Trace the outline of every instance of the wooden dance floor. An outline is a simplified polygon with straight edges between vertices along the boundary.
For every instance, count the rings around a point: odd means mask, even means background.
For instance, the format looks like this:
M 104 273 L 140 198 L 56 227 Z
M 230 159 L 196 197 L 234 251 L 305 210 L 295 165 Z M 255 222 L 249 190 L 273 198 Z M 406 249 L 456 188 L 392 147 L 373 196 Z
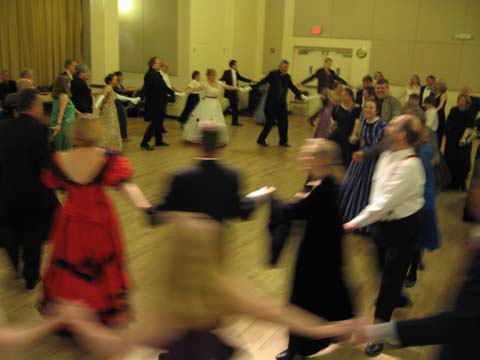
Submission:
M 414 302 L 413 308 L 396 310 L 394 316 L 397 320 L 428 315 L 447 308 L 470 260 L 464 246 L 471 226 L 460 222 L 465 195 L 457 192 L 444 192 L 439 195 L 437 203 L 442 238 L 442 248 L 424 257 L 426 269 L 420 273 L 416 287 L 406 290 Z M 287 149 L 276 147 L 262 148 L 257 146 L 255 140 L 261 128 L 249 118 L 241 118 L 244 127 L 229 127 L 232 142 L 220 153 L 225 162 L 241 170 L 245 193 L 266 185 L 274 185 L 278 190 L 277 195 L 285 199 L 292 199 L 293 194 L 302 187 L 305 177 L 297 158 L 299 148 L 305 138 L 311 136 L 313 130 L 304 117 L 290 116 L 290 141 L 293 148 Z M 250 280 L 264 293 L 287 299 L 293 262 L 298 242 L 298 231 L 296 231 L 277 268 L 267 266 L 268 239 L 266 227 L 268 212 L 265 207 L 256 212 L 250 221 L 229 223 L 226 244 L 226 265 L 229 270 Z M 146 124 L 140 119 L 130 118 L 129 123 L 130 142 L 125 144 L 124 152 L 131 161 L 135 171 L 134 180 L 153 203 L 160 200 L 169 183 L 170 175 L 175 171 L 192 163 L 192 159 L 197 153 L 197 148 L 183 143 L 178 123 L 168 119 L 166 123 L 168 131 L 164 140 L 172 145 L 152 152 L 139 151 L 139 143 Z M 144 215 L 132 207 L 117 193 L 110 191 L 117 207 L 123 231 L 128 270 L 132 280 L 131 302 L 134 311 L 140 312 L 147 295 L 155 291 L 155 282 L 149 269 L 152 263 L 161 268 L 163 262 L 154 254 L 161 252 L 164 230 L 148 228 Z M 351 235 L 345 239 L 345 271 L 358 315 L 371 317 L 378 284 L 378 276 L 375 266 L 374 249 L 369 239 Z M 272 360 L 286 345 L 287 335 L 286 328 L 246 318 L 234 318 L 226 325 L 223 334 L 245 351 L 238 354 L 237 359 Z M 0 306 L 4 320 L 12 325 L 40 319 L 35 309 L 41 294 L 41 286 L 31 293 L 25 290 L 23 281 L 14 279 L 8 265 L 6 254 L 2 251 L 0 257 Z M 79 349 L 73 341 L 52 335 L 10 356 L 16 360 L 50 360 L 97 359 Z M 404 349 L 390 348 L 376 359 L 396 359 L 421 360 L 432 359 L 439 349 L 435 347 L 419 347 Z M 364 344 L 353 348 L 341 345 L 332 347 L 312 358 L 319 359 L 364 359 Z M 150 360 L 157 359 L 159 351 L 138 349 L 120 359 Z M 272 146 L 278 143 L 278 134 L 275 127 L 267 140 Z M 318 273 L 317 287 L 323 288 L 322 279 L 330 274 Z M 46 264 L 50 250 L 47 245 L 43 263 Z

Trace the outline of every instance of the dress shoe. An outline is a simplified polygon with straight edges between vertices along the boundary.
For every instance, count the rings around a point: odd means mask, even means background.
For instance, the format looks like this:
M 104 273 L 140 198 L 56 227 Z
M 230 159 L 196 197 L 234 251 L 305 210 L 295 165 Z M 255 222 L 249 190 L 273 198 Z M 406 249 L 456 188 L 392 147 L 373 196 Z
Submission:
M 401 293 L 398 301 L 396 305 L 396 307 L 402 308 L 407 307 L 411 307 L 413 304 L 412 300 L 407 296 L 402 294 Z
M 257 144 L 264 147 L 269 147 L 269 146 L 266 142 L 258 141 L 257 140 Z
M 155 146 L 158 147 L 162 147 L 169 146 L 169 144 L 164 142 L 160 142 L 162 143 L 156 143 Z
M 365 354 L 369 357 L 375 357 L 381 354 L 383 350 L 384 344 L 382 343 L 374 344 L 376 343 L 368 343 L 367 347 L 365 349 Z
M 295 354 L 288 349 L 287 349 L 276 355 L 276 360 L 293 360 L 295 356 Z
M 232 126 L 236 126 L 240 127 L 244 125 L 240 123 L 233 123 Z
M 407 276 L 404 282 L 404 286 L 407 288 L 411 288 L 415 286 L 417 278 L 413 276 Z
M 288 148 L 292 146 L 291 145 L 287 143 L 282 143 L 284 144 L 279 144 L 279 146 Z
M 144 145 L 140 145 L 141 149 L 148 151 L 151 151 L 155 150 L 154 147 L 152 147 L 148 144 Z
M 171 360 L 171 357 L 169 353 L 161 353 L 158 358 L 158 360 Z
M 164 128 L 162 128 L 161 131 L 161 133 L 167 133 L 168 131 Z
M 40 282 L 40 278 L 37 278 L 33 280 L 31 279 L 26 279 L 26 288 L 27 290 L 31 290 L 35 289 L 36 285 Z

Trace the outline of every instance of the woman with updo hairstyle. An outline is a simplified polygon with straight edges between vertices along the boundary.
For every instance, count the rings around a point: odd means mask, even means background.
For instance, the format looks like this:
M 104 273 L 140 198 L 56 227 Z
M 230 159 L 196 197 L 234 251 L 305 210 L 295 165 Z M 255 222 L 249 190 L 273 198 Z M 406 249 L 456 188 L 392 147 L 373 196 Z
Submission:
M 63 153 L 58 152 L 53 155 L 50 167 L 42 174 L 42 182 L 50 188 L 67 192 L 63 206 L 59 206 L 52 224 L 50 238 L 53 245 L 53 252 L 43 282 L 44 293 L 41 309 L 45 313 L 51 304 L 60 299 L 66 299 L 83 302 L 95 310 L 103 323 L 110 324 L 125 323 L 129 317 L 128 295 L 129 282 L 125 269 L 121 231 L 113 205 L 103 188 L 113 187 L 125 194 L 137 208 L 146 209 L 151 206 L 137 186 L 129 181 L 133 172 L 129 162 L 125 157 L 97 146 L 103 137 L 103 128 L 98 117 L 91 115 L 82 115 L 74 121 L 70 136 L 75 148 L 71 151 Z

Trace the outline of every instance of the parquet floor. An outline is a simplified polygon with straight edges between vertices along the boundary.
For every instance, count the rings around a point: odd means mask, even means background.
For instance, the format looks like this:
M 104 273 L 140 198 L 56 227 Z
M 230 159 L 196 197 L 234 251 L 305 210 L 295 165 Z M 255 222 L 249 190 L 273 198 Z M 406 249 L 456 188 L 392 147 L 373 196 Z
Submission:
M 470 227 L 461 222 L 461 212 L 465 194 L 446 192 L 438 195 L 438 207 L 441 232 L 443 237 L 441 249 L 425 256 L 426 270 L 420 273 L 417 286 L 408 291 L 414 301 L 412 308 L 395 312 L 395 318 L 409 318 L 431 314 L 447 307 L 470 260 L 464 248 Z M 224 161 L 240 169 L 243 175 L 245 193 L 266 185 L 275 185 L 283 198 L 288 199 L 301 187 L 305 177 L 296 159 L 300 145 L 313 131 L 304 118 L 296 116 L 290 116 L 290 141 L 294 147 L 286 149 L 276 147 L 266 148 L 257 147 L 255 140 L 261 128 L 248 118 L 242 118 L 243 127 L 230 128 L 232 142 L 221 152 Z M 228 237 L 226 241 L 226 262 L 229 269 L 251 280 L 264 292 L 279 297 L 288 297 L 291 270 L 298 240 L 292 241 L 284 253 L 279 268 L 269 268 L 266 264 L 268 246 L 266 230 L 267 210 L 261 208 L 249 222 L 233 222 L 228 225 Z M 169 183 L 170 174 L 176 170 L 192 163 L 192 159 L 196 154 L 196 147 L 183 144 L 178 123 L 171 119 L 166 122 L 168 133 L 165 139 L 172 146 L 151 152 L 140 152 L 138 145 L 145 126 L 141 119 L 129 119 L 130 142 L 125 144 L 124 151 L 131 161 L 135 170 L 134 180 L 154 203 L 159 200 Z M 140 310 L 146 296 L 156 285 L 149 275 L 149 265 L 162 266 L 161 260 L 154 254 L 162 251 L 162 229 L 151 229 L 146 226 L 143 215 L 134 209 L 117 193 L 111 190 L 122 225 L 129 272 L 135 284 L 132 294 L 132 307 Z M 345 271 L 355 303 L 357 314 L 371 316 L 378 280 L 375 270 L 372 244 L 366 238 L 350 235 L 345 240 L 346 263 Z M 236 358 L 241 359 L 271 360 L 286 345 L 286 332 L 284 328 L 244 318 L 231 320 L 222 333 L 245 350 Z M 41 292 L 41 286 L 33 292 L 25 292 L 22 282 L 12 279 L 5 253 L 0 250 L 0 306 L 8 323 L 21 323 L 39 318 L 35 308 Z M 10 359 L 89 360 L 96 358 L 83 352 L 72 342 L 52 335 L 12 355 Z M 397 359 L 420 360 L 433 359 L 437 349 L 433 347 L 402 349 L 388 349 L 378 359 Z M 329 348 L 327 354 L 319 354 L 314 359 L 365 359 L 362 346 L 352 348 L 340 346 Z M 159 352 L 146 349 L 137 349 L 123 359 L 136 359 L 154 360 Z M 278 136 L 275 128 L 268 140 L 272 144 L 277 144 Z M 322 277 L 329 275 L 319 273 L 317 286 L 322 287 Z M 49 249 L 47 245 L 44 262 L 48 259 Z

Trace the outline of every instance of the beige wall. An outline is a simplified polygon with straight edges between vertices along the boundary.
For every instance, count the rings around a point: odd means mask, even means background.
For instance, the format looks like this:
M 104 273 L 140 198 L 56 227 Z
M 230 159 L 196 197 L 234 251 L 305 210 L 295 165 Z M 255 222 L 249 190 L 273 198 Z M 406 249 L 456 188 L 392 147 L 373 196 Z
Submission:
M 265 30 L 264 36 L 263 67 L 263 71 L 265 74 L 278 66 L 279 62 L 282 58 L 282 49 L 285 15 L 285 0 L 266 0 L 265 7 L 265 22 L 264 26 Z
M 145 72 L 147 68 L 147 60 L 152 56 L 158 56 L 164 61 L 168 62 L 170 66 L 170 74 L 176 74 L 178 67 L 178 19 L 179 1 L 175 0 L 131 0 L 127 2 L 132 6 L 128 11 L 120 11 L 119 16 L 120 40 L 120 67 L 122 71 L 129 72 Z
M 471 82 L 476 89 L 480 89 L 480 72 L 476 70 L 480 59 L 480 1 L 476 0 L 355 0 L 295 0 L 293 12 L 294 21 L 293 37 L 314 37 L 311 33 L 312 27 L 316 25 L 322 26 L 322 35 L 316 37 L 358 39 L 372 40 L 370 72 L 380 69 L 393 84 L 400 85 L 406 84 L 412 74 L 417 73 L 423 78 L 428 74 L 432 73 L 446 81 L 450 88 L 457 89 L 462 83 Z M 473 40 L 466 41 L 454 40 L 453 35 L 458 32 L 473 33 Z

